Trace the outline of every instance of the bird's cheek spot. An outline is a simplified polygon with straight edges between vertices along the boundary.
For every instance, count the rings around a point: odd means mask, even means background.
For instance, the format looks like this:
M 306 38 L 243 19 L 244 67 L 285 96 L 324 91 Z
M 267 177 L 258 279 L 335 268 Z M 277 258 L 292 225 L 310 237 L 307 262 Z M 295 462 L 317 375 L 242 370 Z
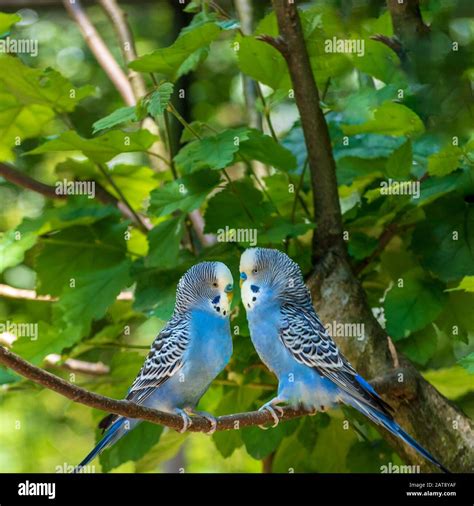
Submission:
M 220 295 L 218 295 L 212 300 L 212 304 L 214 304 L 214 305 L 218 303 L 219 303 L 220 299 Z
M 251 285 L 250 287 L 252 292 L 254 293 L 258 293 L 260 289 L 261 288 L 255 285 Z

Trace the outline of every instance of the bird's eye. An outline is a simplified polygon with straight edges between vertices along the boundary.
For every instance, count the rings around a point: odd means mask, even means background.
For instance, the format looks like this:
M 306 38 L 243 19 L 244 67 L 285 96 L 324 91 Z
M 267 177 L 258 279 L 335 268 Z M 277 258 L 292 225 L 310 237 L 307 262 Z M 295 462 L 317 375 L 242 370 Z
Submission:
M 253 269 L 253 271 L 251 271 L 255 274 L 259 272 L 258 271 L 257 269 Z
M 218 287 L 218 283 L 216 282 L 215 282 L 212 284 L 214 285 L 212 286 L 217 288 Z

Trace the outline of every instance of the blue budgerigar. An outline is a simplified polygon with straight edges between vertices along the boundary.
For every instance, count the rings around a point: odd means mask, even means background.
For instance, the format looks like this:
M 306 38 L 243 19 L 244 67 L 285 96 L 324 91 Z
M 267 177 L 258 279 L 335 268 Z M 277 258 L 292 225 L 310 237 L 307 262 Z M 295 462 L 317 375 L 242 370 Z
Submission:
M 299 266 L 285 254 L 277 250 L 251 247 L 242 254 L 240 266 L 242 301 L 246 311 L 252 341 L 260 357 L 269 369 L 275 373 L 279 380 L 278 395 L 261 407 L 271 413 L 276 425 L 279 420 L 277 412 L 281 413 L 280 403 L 303 407 L 311 411 L 320 411 L 331 407 L 340 402 L 350 405 L 407 443 L 427 459 L 444 471 L 449 471 L 393 420 L 390 406 L 382 400 L 371 385 L 359 375 L 343 355 L 321 322 L 313 307 L 309 291 L 305 285 Z
M 229 322 L 230 307 L 233 291 L 233 278 L 227 266 L 220 262 L 202 262 L 189 269 L 178 282 L 175 308 L 172 317 L 156 338 L 141 370 L 128 392 L 126 399 L 145 406 L 168 412 L 179 414 L 183 420 L 183 433 L 193 421 L 189 415 L 196 412 L 195 407 L 213 380 L 223 369 L 230 359 L 232 352 L 232 341 Z M 86 465 L 106 448 L 111 446 L 141 421 L 110 414 L 101 423 L 100 427 L 106 430 L 104 437 L 79 465 L 76 472 Z M 211 427 L 209 434 L 215 430 L 217 420 L 207 413 L 199 413 L 209 419 Z

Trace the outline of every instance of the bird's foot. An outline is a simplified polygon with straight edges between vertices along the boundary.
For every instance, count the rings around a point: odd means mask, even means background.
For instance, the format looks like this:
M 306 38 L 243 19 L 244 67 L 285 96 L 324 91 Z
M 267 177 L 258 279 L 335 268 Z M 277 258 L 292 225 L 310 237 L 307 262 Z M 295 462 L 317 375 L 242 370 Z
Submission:
M 192 421 L 191 417 L 187 414 L 185 410 L 180 409 L 176 409 L 176 413 L 182 417 L 183 421 L 183 427 L 177 431 L 180 433 L 183 433 L 187 431 L 190 426 L 192 425 Z
M 276 428 L 280 421 L 280 418 L 283 414 L 283 409 L 278 404 L 283 401 L 277 398 L 275 398 L 263 405 L 258 411 L 268 411 L 271 415 L 275 423 L 270 428 Z M 258 426 L 263 430 L 266 430 L 270 427 L 265 427 L 263 424 Z
M 203 433 L 210 436 L 211 435 L 216 431 L 217 427 L 217 420 L 214 416 L 207 412 L 203 411 L 198 411 L 193 409 L 189 409 L 188 408 L 187 413 L 200 416 L 206 419 L 210 424 L 210 429 Z

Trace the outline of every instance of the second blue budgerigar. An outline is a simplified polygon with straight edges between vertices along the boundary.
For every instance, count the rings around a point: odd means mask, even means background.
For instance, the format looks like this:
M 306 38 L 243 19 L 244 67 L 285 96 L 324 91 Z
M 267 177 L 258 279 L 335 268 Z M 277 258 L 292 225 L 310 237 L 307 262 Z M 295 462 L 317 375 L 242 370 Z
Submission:
M 276 411 L 281 411 L 279 404 L 283 403 L 295 406 L 302 406 L 311 411 L 321 411 L 341 402 L 351 406 L 407 443 L 443 471 L 448 472 L 446 468 L 396 423 L 391 414 L 391 408 L 381 398 L 370 384 L 361 377 L 341 353 L 314 310 L 309 291 L 305 285 L 299 266 L 285 254 L 277 250 L 251 247 L 242 254 L 240 266 L 242 301 L 246 311 L 252 341 L 262 361 L 275 373 L 279 380 L 278 395 L 261 408 L 269 411 L 277 424 L 279 419 Z
M 233 290 L 233 278 L 227 266 L 220 262 L 201 262 L 188 270 L 178 283 L 175 307 L 172 317 L 156 338 L 149 354 L 141 370 L 128 392 L 126 399 L 145 406 L 180 415 L 183 420 L 182 433 L 193 423 L 188 413 L 193 413 L 197 404 L 213 380 L 227 364 L 232 354 L 232 341 L 229 324 L 230 306 Z M 86 465 L 106 448 L 111 446 L 141 421 L 110 414 L 100 425 L 107 431 L 99 443 L 76 468 L 76 472 Z M 209 419 L 211 426 L 210 434 L 216 428 L 216 419 L 205 413 L 199 413 Z

